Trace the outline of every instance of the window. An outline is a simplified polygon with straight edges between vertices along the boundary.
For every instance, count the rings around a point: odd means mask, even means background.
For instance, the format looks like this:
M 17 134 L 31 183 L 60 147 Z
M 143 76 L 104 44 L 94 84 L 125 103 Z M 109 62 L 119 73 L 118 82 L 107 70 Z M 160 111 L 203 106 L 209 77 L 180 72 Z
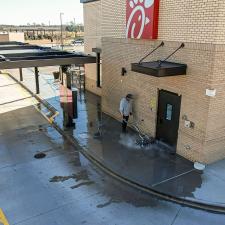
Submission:
M 166 120 L 172 121 L 170 120 L 172 120 L 172 116 L 173 106 L 171 104 L 167 104 L 166 107 Z

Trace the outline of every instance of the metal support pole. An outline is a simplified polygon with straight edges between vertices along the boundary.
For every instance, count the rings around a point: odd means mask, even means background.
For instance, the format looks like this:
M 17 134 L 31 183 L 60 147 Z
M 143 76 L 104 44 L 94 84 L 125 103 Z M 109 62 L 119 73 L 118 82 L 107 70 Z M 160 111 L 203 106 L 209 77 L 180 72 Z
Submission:
M 39 94 L 40 93 L 39 82 L 39 74 L 38 67 L 35 67 L 35 75 L 36 89 L 36 94 Z
M 73 118 L 76 119 L 78 118 L 78 113 L 77 100 L 78 90 L 76 88 L 72 88 L 72 95 L 73 109 Z
M 20 80 L 21 81 L 23 81 L 23 73 L 22 68 L 19 68 Z
M 63 51 L 63 28 L 62 17 L 63 13 L 60 13 L 60 23 L 61 27 L 60 25 L 61 29 L 61 47 Z
M 96 60 L 96 70 L 97 76 L 97 80 L 96 84 L 97 82 L 97 87 L 101 87 L 101 79 L 100 75 L 101 77 L 100 72 L 100 53 L 97 53 Z
M 61 65 L 59 68 L 60 78 L 62 86 L 64 83 L 64 79 L 62 67 Z
M 76 38 L 76 21 L 74 17 L 74 38 Z

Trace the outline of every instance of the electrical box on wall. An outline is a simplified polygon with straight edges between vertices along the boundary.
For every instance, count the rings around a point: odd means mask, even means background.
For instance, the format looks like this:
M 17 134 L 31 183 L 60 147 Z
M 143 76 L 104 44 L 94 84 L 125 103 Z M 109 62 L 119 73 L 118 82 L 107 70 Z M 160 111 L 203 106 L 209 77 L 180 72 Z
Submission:
M 184 127 L 194 129 L 195 127 L 195 123 L 187 119 L 189 118 L 185 115 L 183 115 L 182 118 L 184 121 Z

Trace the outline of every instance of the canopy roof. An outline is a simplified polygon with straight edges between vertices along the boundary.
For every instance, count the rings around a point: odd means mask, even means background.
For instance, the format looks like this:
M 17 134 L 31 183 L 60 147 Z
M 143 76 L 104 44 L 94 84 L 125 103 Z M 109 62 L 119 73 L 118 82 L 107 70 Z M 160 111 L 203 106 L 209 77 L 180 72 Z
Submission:
M 39 67 L 51 66 L 62 65 L 69 65 L 74 64 L 79 65 L 83 65 L 87 63 L 96 63 L 96 57 L 88 55 L 78 52 L 71 52 L 56 50 L 49 47 L 43 47 L 35 45 L 30 45 L 26 43 L 16 42 L 0 42 L 0 69 L 12 69 L 16 68 Z

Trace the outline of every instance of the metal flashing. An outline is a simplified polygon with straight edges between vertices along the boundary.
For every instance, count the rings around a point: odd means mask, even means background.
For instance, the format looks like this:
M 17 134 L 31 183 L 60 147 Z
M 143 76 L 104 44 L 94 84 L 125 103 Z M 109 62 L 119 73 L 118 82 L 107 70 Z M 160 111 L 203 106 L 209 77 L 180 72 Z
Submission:
M 101 0 L 80 0 L 80 3 L 89 3 L 99 1 Z

